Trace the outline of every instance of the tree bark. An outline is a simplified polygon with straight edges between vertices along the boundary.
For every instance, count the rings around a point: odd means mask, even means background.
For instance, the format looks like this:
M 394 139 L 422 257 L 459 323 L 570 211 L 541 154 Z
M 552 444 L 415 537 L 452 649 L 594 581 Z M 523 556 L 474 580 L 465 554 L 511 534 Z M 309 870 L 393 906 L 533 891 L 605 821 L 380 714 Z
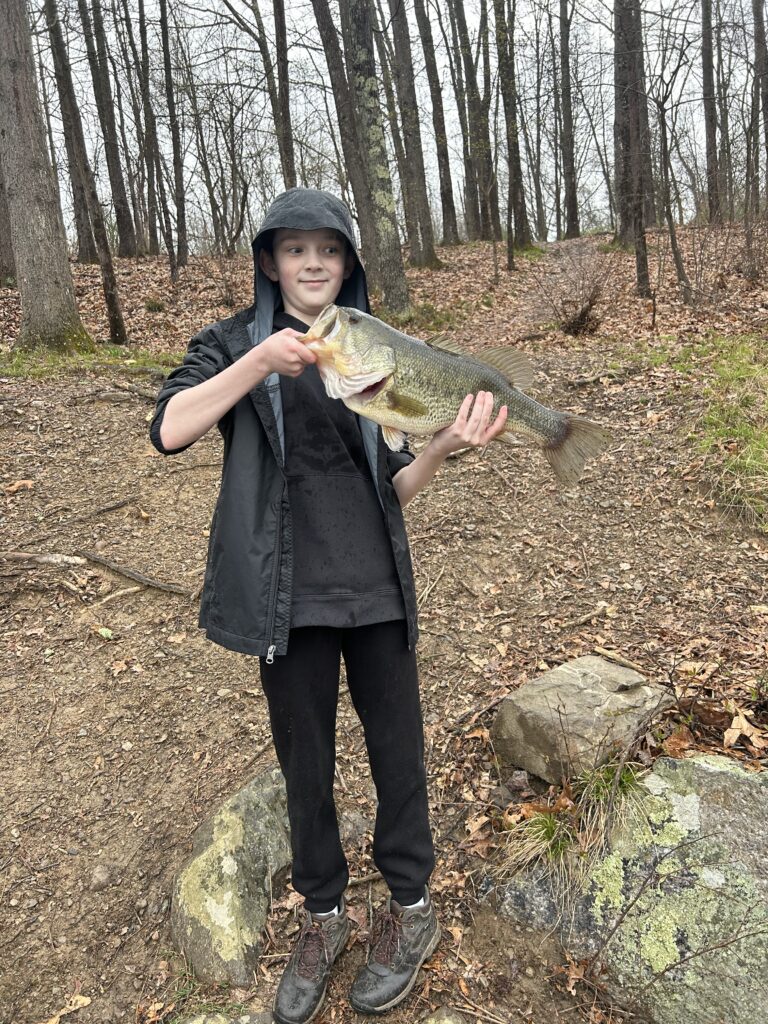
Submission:
M 768 198 L 768 50 L 766 46 L 766 35 L 764 15 L 764 0 L 752 0 L 752 4 L 754 28 L 755 70 L 760 109 L 762 116 L 764 159 L 764 172 L 766 176 L 766 194 Z
M 9 213 L 1 169 L 0 170 L 0 287 L 5 286 L 7 281 L 16 277 L 16 268 L 11 239 L 11 230 Z
M 120 159 L 118 140 L 106 53 L 106 42 L 100 0 L 92 0 L 93 23 L 85 0 L 78 0 L 78 7 L 83 28 L 97 109 L 104 140 L 105 154 L 115 215 L 118 243 L 118 256 L 131 257 L 136 256 L 136 236 L 127 196 Z
M 565 239 L 578 238 L 580 234 L 575 158 L 574 126 L 573 119 L 570 64 L 570 34 L 573 9 L 568 0 L 560 0 L 560 55 L 562 111 L 562 131 L 561 140 L 566 220 Z
M 418 221 L 418 248 L 416 252 L 411 250 L 410 261 L 413 266 L 434 267 L 439 265 L 434 246 L 434 231 L 427 189 L 423 151 L 419 121 L 419 109 L 414 78 L 409 26 L 406 13 L 405 0 L 389 0 L 389 5 L 395 53 L 394 77 L 401 115 L 403 141 L 406 160 L 406 171 Z
M 273 0 L 273 10 L 275 25 L 275 41 L 278 85 L 278 105 L 279 117 L 276 122 L 282 170 L 286 189 L 295 187 L 297 183 L 295 164 L 293 131 L 291 118 L 288 67 L 288 50 L 284 0 Z
M 517 95 L 513 45 L 515 4 L 511 5 L 509 22 L 505 8 L 505 0 L 494 0 L 494 10 L 499 71 L 499 82 L 504 110 L 508 165 L 507 268 L 511 270 L 514 265 L 514 248 L 524 248 L 532 242 L 525 201 L 517 116 Z
M 114 344 L 125 344 L 127 339 L 103 214 L 98 195 L 94 176 L 88 159 L 82 124 L 76 101 L 69 62 L 55 0 L 44 0 L 44 9 L 51 45 L 57 84 L 63 108 L 68 108 L 71 116 L 71 143 L 78 174 L 84 185 L 90 219 L 98 252 L 102 283 L 110 329 L 110 341 Z
M 177 246 L 175 260 L 171 258 L 172 278 L 176 279 L 178 267 L 187 267 L 189 253 L 186 214 L 186 206 L 183 173 L 183 157 L 172 70 L 169 33 L 167 0 L 160 0 L 160 24 L 163 56 L 165 87 L 171 133 L 173 158 L 174 200 L 176 211 L 176 226 Z M 165 225 L 166 247 L 170 238 L 171 250 L 173 247 L 172 234 Z M 164 193 L 161 197 L 161 202 L 165 201 Z M 158 167 L 158 179 L 161 173 Z
M 327 0 L 311 0 L 324 51 L 334 98 L 344 159 L 356 205 L 363 252 L 366 262 L 369 281 L 374 289 L 381 289 L 380 256 L 372 213 L 371 188 L 363 158 L 358 132 L 357 115 L 344 63 L 344 58 Z
M 432 106 L 432 117 L 435 139 L 440 187 L 442 218 L 442 244 L 449 245 L 458 244 L 459 238 L 454 199 L 441 86 L 438 71 L 430 21 L 423 0 L 414 0 L 414 7 L 425 60 L 425 66 L 429 87 Z
M 395 214 L 395 205 L 386 149 L 382 115 L 379 100 L 379 84 L 375 71 L 371 0 L 340 0 L 341 22 L 350 92 L 359 133 L 357 143 L 364 157 L 364 168 L 367 174 L 370 203 L 369 211 L 358 209 L 361 224 L 365 215 L 370 217 L 375 235 L 380 283 L 385 306 L 392 310 L 408 309 L 409 299 Z M 313 0 L 313 5 L 326 4 L 324 0 Z
M 480 212 L 476 170 L 471 151 L 468 108 L 462 68 L 462 61 L 456 26 L 456 20 L 450 7 L 449 12 L 452 46 L 448 41 L 438 5 L 437 9 L 438 22 L 445 45 L 452 80 L 462 136 L 462 150 L 464 170 L 464 214 L 465 228 L 468 240 L 472 241 L 480 237 Z
M 57 189 L 47 152 L 45 130 L 38 102 L 32 53 L 31 36 L 25 0 L 0 0 L 3 27 L 0 33 L 0 175 L 4 181 L 11 240 L 16 265 L 17 281 L 21 299 L 21 321 L 16 346 L 30 348 L 38 345 L 66 349 L 87 338 L 77 310 Z
M 373 14 L 378 19 L 375 29 L 375 40 L 379 56 L 379 64 L 386 103 L 388 125 L 393 145 L 400 184 L 405 223 L 405 231 L 411 262 L 418 261 L 420 257 L 420 243 L 418 221 L 418 214 L 407 164 L 405 148 L 400 128 L 397 105 L 391 71 L 396 59 L 391 51 L 391 43 L 382 27 L 389 19 L 385 18 L 380 3 L 378 10 L 374 9 Z
M 707 183 L 709 218 L 710 223 L 720 223 L 722 218 L 720 201 L 717 142 L 717 113 L 714 78 L 714 63 L 712 21 L 712 7 L 711 0 L 701 0 L 702 18 L 702 72 L 706 151 Z

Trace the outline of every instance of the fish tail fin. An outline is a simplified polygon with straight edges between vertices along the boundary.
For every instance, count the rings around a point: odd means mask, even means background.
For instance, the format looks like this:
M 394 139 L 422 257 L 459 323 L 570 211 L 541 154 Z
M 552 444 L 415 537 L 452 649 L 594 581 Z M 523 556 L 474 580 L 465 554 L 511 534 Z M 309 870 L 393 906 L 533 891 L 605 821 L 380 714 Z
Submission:
M 607 428 L 601 425 L 580 417 L 564 415 L 560 435 L 557 439 L 549 443 L 544 449 L 544 453 L 559 482 L 566 486 L 574 485 L 581 477 L 587 460 L 596 456 L 606 448 L 611 436 Z

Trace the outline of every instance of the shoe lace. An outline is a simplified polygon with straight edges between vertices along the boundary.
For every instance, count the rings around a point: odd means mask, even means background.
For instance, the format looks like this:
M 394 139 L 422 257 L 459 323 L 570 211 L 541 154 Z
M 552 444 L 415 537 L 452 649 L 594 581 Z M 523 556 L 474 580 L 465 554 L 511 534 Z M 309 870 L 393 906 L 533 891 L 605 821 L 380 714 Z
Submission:
M 402 936 L 402 925 L 400 919 L 389 911 L 381 911 L 374 920 L 371 941 L 371 959 L 382 965 L 389 965 L 399 950 Z
M 321 928 L 310 921 L 306 921 L 302 927 L 297 944 L 297 973 L 302 977 L 309 979 L 313 978 L 316 974 L 321 961 L 328 961 L 328 953 L 325 936 Z

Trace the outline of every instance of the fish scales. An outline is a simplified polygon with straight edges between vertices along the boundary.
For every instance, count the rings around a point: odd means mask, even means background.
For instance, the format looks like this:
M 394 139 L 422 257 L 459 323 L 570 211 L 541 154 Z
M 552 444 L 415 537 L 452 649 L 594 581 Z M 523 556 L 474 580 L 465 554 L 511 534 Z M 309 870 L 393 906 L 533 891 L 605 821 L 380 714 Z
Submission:
M 403 334 L 367 313 L 330 304 L 320 314 L 303 339 L 317 356 L 317 366 L 329 397 L 340 398 L 349 409 L 380 424 L 388 447 L 397 451 L 404 443 L 406 434 L 431 434 L 453 423 L 465 396 L 484 390 L 493 394 L 495 416 L 504 404 L 508 409 L 507 423 L 498 440 L 514 443 L 512 434 L 522 434 L 541 448 L 560 482 L 570 486 L 581 477 L 586 460 L 597 455 L 606 447 L 610 435 L 604 426 L 542 405 L 513 385 L 527 386 L 533 376 L 528 360 L 514 349 L 494 349 L 469 356 L 450 343 L 426 343 Z

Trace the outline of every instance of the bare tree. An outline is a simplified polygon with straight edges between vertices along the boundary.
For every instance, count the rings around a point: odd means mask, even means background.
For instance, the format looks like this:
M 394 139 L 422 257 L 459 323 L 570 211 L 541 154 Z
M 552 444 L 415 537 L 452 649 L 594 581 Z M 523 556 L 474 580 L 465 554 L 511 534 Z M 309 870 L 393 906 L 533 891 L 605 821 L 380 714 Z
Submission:
M 438 262 L 434 247 L 434 233 L 428 195 L 419 119 L 419 109 L 414 78 L 409 26 L 407 21 L 405 0 L 389 0 L 395 54 L 394 77 L 401 115 L 405 160 L 405 167 L 409 191 L 413 198 L 418 227 L 417 246 L 411 246 L 410 261 L 415 266 L 437 266 Z
M 701 0 L 702 24 L 702 72 L 706 151 L 708 204 L 710 222 L 718 224 L 721 220 L 721 206 L 720 202 L 717 141 L 717 112 L 714 79 L 714 62 L 711 0 Z
M 112 94 L 106 55 L 107 47 L 100 0 L 91 0 L 93 22 L 86 0 L 78 0 L 78 8 L 83 29 L 94 92 L 103 138 L 118 238 L 118 256 L 131 257 L 136 255 L 136 236 L 127 196 L 119 152 L 119 146 Z
M 571 72 L 570 66 L 571 28 L 574 6 L 569 0 L 560 0 L 559 16 L 560 34 L 560 55 L 562 110 L 562 133 L 561 138 L 566 217 L 565 238 L 576 238 L 580 236 L 575 157 L 574 124 L 572 105 Z
M 443 102 L 430 20 L 423 0 L 414 0 L 414 7 L 425 59 L 425 66 L 429 87 L 432 106 L 432 115 L 439 174 L 443 230 L 442 241 L 445 245 L 457 244 L 459 239 L 455 208 Z
M 16 345 L 29 348 L 38 345 L 66 349 L 86 338 L 76 305 L 57 190 L 48 156 L 44 126 L 38 104 L 29 24 L 24 0 L 0 0 L 0 13 L 3 27 L 0 33 L 0 177 L 4 180 L 11 240 L 21 300 L 21 323 Z
M 125 344 L 127 340 L 104 218 L 97 191 L 95 179 L 88 158 L 82 124 L 75 96 L 71 72 L 55 0 L 44 0 L 44 9 L 54 62 L 57 84 L 63 108 L 69 110 L 72 153 L 79 178 L 83 184 L 91 223 L 98 252 L 102 283 L 110 329 L 110 339 L 113 344 Z

